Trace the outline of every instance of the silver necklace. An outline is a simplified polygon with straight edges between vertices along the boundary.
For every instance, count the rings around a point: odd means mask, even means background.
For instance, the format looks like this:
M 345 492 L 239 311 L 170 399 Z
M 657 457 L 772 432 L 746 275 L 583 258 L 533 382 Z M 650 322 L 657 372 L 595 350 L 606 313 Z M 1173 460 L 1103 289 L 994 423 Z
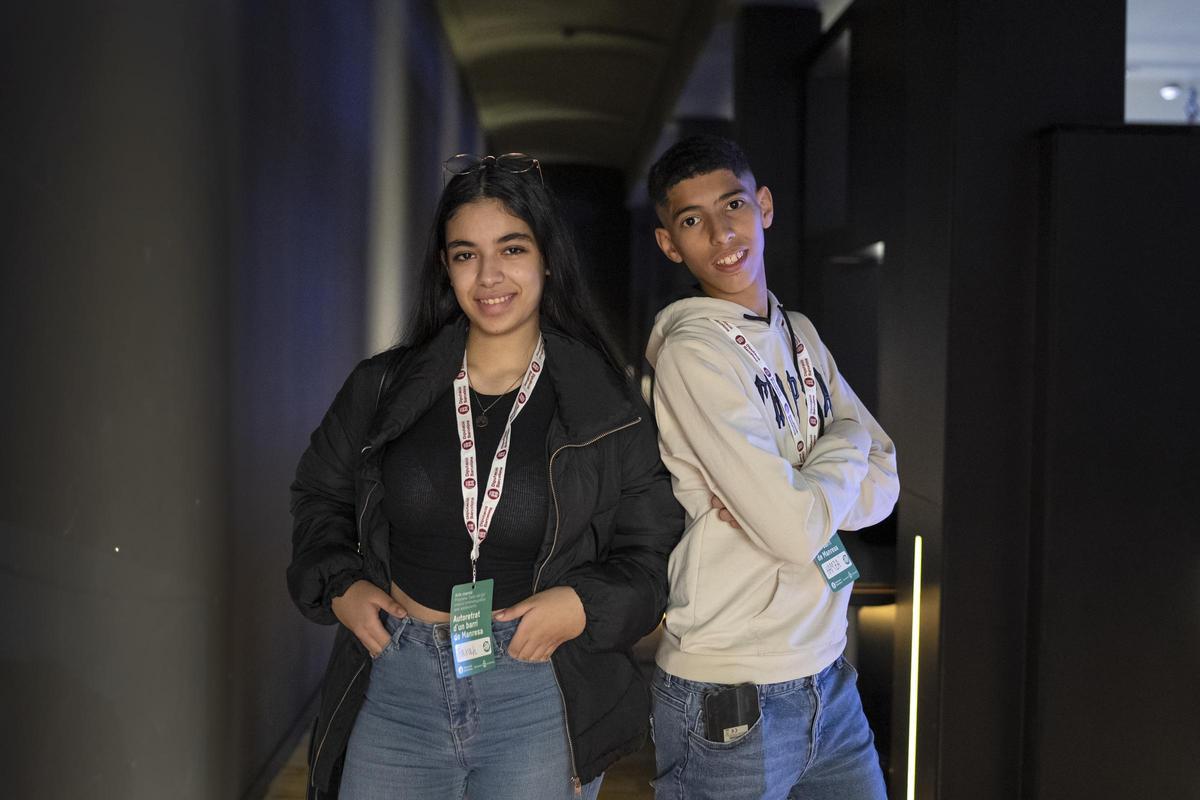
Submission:
M 475 398 L 481 410 L 479 415 L 475 417 L 474 425 L 478 428 L 485 428 L 489 423 L 487 413 L 505 396 L 515 388 L 516 384 L 520 379 L 519 377 L 504 393 L 500 395 L 490 404 L 485 409 L 477 392 L 472 388 Z

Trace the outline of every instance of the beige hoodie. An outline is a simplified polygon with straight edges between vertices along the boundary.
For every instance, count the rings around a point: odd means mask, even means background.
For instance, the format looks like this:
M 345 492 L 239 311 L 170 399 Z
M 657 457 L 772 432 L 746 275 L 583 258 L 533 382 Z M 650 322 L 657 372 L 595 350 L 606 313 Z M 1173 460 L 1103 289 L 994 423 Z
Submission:
M 673 476 L 674 492 L 687 514 L 685 534 L 669 560 L 671 591 L 657 663 L 668 673 L 691 680 L 722 683 L 773 683 L 815 674 L 835 660 L 845 648 L 849 587 L 831 592 L 813 558 L 836 531 L 860 529 L 883 520 L 893 509 L 899 491 L 893 443 L 845 382 L 807 317 L 789 311 L 796 336 L 803 342 L 830 395 L 823 432 L 801 467 L 788 458 L 796 451 L 787 424 L 780 419 L 751 359 L 711 320 L 719 318 L 738 327 L 777 375 L 795 378 L 790 335 L 774 295 L 769 296 L 770 323 L 744 317 L 749 311 L 736 303 L 710 298 L 690 298 L 676 302 L 659 312 L 646 351 L 655 372 L 654 403 L 663 460 Z M 742 527 L 741 531 L 721 521 L 709 503 L 716 493 Z M 795 393 L 790 386 L 785 394 L 800 420 L 807 416 L 803 392 Z M 818 386 L 818 404 L 824 404 L 824 394 Z

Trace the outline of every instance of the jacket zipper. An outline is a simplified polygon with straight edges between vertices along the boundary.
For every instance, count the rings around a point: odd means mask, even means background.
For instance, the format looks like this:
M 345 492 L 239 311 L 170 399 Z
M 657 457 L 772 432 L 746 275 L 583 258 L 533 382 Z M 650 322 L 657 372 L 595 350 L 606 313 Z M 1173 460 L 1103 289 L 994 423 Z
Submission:
M 569 448 L 582 448 L 593 444 L 605 437 L 633 426 L 641 422 L 640 416 L 625 424 L 600 434 L 585 442 L 560 446 L 552 454 L 548 463 L 548 478 L 555 509 L 555 528 L 550 551 L 538 570 L 532 587 L 533 593 L 537 593 L 541 575 L 544 568 L 552 558 L 557 544 L 560 517 L 559 506 L 553 478 L 553 463 L 558 454 Z M 582 786 L 576 763 L 575 750 L 568 717 L 566 700 L 560 683 L 556 666 L 551 658 L 552 673 L 563 707 L 565 727 L 572 774 L 572 782 L 575 796 L 582 796 Z
M 352 687 L 361 673 L 366 664 L 364 661 L 351 679 L 334 709 L 331 715 L 324 734 L 321 738 L 313 758 L 312 768 L 310 771 L 310 783 L 314 781 L 316 770 L 323 747 L 323 746 L 334 721 L 349 691 Z M 316 783 L 311 783 L 314 787 Z
M 358 524 L 357 551 L 361 557 L 363 550 L 363 538 L 362 523 L 367 509 L 369 505 L 369 501 L 379 483 L 374 483 L 366 496 L 362 510 L 359 515 Z

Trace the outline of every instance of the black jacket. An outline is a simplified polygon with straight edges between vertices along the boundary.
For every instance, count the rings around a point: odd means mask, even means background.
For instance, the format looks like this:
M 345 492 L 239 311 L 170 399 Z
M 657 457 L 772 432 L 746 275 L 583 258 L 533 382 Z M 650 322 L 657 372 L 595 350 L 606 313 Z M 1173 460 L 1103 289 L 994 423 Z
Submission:
M 551 378 L 559 402 L 547 437 L 552 503 L 530 593 L 558 585 L 573 586 L 582 601 L 587 621 L 583 634 L 559 647 L 551 659 L 564 699 L 575 777 L 585 783 L 644 742 L 649 716 L 648 691 L 629 648 L 659 623 L 667 601 L 667 559 L 682 531 L 682 511 L 673 496 L 669 476 L 659 458 L 653 417 L 632 388 L 623 385 L 594 349 L 545 327 L 546 377 Z M 465 348 L 466 324 L 452 324 L 421 349 L 391 351 L 360 363 L 342 387 L 302 457 L 292 486 L 293 558 L 287 574 L 290 593 L 303 614 L 318 623 L 335 624 L 330 602 L 355 581 L 365 578 L 386 591 L 390 587 L 389 527 L 380 506 L 382 446 L 412 426 L 454 380 Z M 310 793 L 324 797 L 336 796 L 345 748 L 369 681 L 371 658 L 353 634 L 339 624 L 325 680 L 310 752 Z

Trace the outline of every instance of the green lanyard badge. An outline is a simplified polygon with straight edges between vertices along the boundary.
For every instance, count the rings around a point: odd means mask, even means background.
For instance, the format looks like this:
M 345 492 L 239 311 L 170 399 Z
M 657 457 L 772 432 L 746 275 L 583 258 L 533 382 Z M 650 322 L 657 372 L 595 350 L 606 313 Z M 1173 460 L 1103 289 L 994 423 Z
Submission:
M 835 533 L 817 555 L 814 561 L 821 570 L 824 577 L 831 590 L 835 592 L 851 584 L 860 577 L 859 572 L 846 551 L 839 535 Z
M 492 634 L 491 617 L 494 581 L 490 578 L 476 582 L 457 585 L 452 588 L 450 629 L 453 659 L 457 678 L 466 678 L 489 669 L 495 665 L 494 644 Z

